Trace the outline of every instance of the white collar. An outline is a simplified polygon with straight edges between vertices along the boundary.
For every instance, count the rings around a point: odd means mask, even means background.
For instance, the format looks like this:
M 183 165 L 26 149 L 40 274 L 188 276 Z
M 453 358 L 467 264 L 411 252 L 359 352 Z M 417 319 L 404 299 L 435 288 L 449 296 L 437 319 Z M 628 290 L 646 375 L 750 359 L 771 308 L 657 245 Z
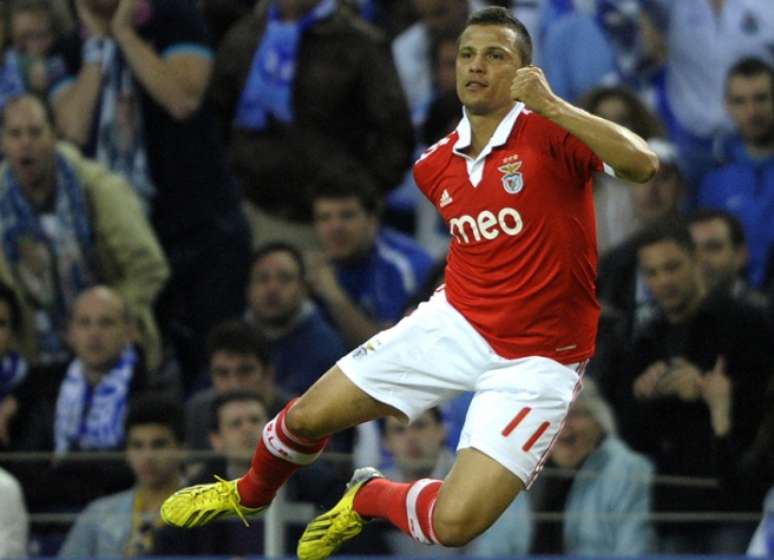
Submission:
M 523 102 L 517 102 L 499 124 L 488 143 L 481 152 L 476 159 L 484 157 L 490 152 L 492 148 L 501 146 L 507 142 L 514 125 L 519 115 L 524 108 Z M 453 147 L 454 152 L 458 155 L 471 159 L 468 155 L 462 152 L 471 145 L 472 136 L 471 125 L 465 108 L 463 108 L 463 117 L 456 129 L 458 134 L 458 138 Z

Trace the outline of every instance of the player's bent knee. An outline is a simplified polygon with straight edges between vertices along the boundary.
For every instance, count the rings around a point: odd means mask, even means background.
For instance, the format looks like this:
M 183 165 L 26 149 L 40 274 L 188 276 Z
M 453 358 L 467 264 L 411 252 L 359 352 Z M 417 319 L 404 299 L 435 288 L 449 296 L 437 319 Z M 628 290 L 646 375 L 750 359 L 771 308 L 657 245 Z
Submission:
M 325 430 L 322 420 L 312 407 L 306 405 L 302 398 L 294 404 L 287 413 L 285 421 L 288 429 L 294 434 L 298 436 L 314 440 L 320 439 L 328 435 Z
M 458 523 L 450 524 L 441 522 L 434 525 L 435 536 L 440 544 L 447 547 L 462 547 L 467 545 L 483 531 L 474 530 L 469 526 Z
M 437 539 L 441 545 L 449 547 L 461 547 L 466 545 L 486 530 L 488 525 L 482 524 L 481 519 L 474 519 L 469 516 L 456 514 L 453 512 L 440 512 L 436 509 L 433 519 L 433 528 Z

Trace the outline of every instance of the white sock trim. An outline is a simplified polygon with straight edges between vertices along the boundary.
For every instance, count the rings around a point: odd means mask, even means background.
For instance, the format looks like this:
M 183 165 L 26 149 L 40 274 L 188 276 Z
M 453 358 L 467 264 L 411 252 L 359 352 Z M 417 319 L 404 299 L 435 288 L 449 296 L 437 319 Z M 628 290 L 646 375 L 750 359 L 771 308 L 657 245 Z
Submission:
M 409 489 L 406 500 L 407 515 L 409 528 L 412 537 L 419 542 L 428 545 L 434 544 L 430 537 L 424 534 L 420 524 L 416 507 L 419 495 L 429 485 L 437 481 L 433 479 L 422 479 L 415 482 Z
M 305 453 L 295 450 L 284 443 L 276 432 L 276 418 L 266 424 L 262 435 L 263 442 L 269 452 L 276 457 L 298 465 L 308 465 L 315 461 L 321 453 L 321 451 L 312 453 Z

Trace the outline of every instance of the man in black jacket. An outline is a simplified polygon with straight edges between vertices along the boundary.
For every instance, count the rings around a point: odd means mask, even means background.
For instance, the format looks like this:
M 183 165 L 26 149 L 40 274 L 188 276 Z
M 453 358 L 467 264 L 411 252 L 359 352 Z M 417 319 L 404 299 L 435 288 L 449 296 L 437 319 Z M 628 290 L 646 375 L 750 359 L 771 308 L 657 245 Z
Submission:
M 713 450 L 713 433 L 710 412 L 701 395 L 706 376 L 714 369 L 723 367 L 733 387 L 733 436 L 744 448 L 750 443 L 762 418 L 764 407 L 763 397 L 772 369 L 771 336 L 765 317 L 759 309 L 734 300 L 727 294 L 707 291 L 696 260 L 694 244 L 687 228 L 680 224 L 661 224 L 641 235 L 637 256 L 640 272 L 660 312 L 637 334 L 625 362 L 625 369 L 608 388 L 614 399 L 625 439 L 636 449 L 651 456 L 660 475 L 714 478 L 719 474 Z M 704 524 L 693 526 L 670 524 L 661 527 L 661 541 L 668 552 L 717 553 L 742 553 L 749 536 L 744 525 Z M 655 505 L 657 511 L 700 511 L 726 509 L 732 505 L 723 503 L 717 490 L 705 487 L 669 486 L 656 486 Z

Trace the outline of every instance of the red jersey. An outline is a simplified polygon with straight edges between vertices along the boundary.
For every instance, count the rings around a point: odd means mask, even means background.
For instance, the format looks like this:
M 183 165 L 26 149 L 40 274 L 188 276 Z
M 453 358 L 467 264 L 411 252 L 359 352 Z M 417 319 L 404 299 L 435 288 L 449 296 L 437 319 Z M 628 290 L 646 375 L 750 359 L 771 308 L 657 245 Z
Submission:
M 583 360 L 593 355 L 599 311 L 595 290 L 597 260 L 595 222 L 592 194 L 592 173 L 603 170 L 603 162 L 585 144 L 553 122 L 526 110 L 520 102 L 503 120 L 487 146 L 475 161 L 460 151 L 470 145 L 470 124 L 464 117 L 458 129 L 427 150 L 413 168 L 417 185 L 440 212 L 452 233 L 445 276 L 447 299 L 490 344 L 497 354 L 510 359 L 539 355 L 567 364 Z

